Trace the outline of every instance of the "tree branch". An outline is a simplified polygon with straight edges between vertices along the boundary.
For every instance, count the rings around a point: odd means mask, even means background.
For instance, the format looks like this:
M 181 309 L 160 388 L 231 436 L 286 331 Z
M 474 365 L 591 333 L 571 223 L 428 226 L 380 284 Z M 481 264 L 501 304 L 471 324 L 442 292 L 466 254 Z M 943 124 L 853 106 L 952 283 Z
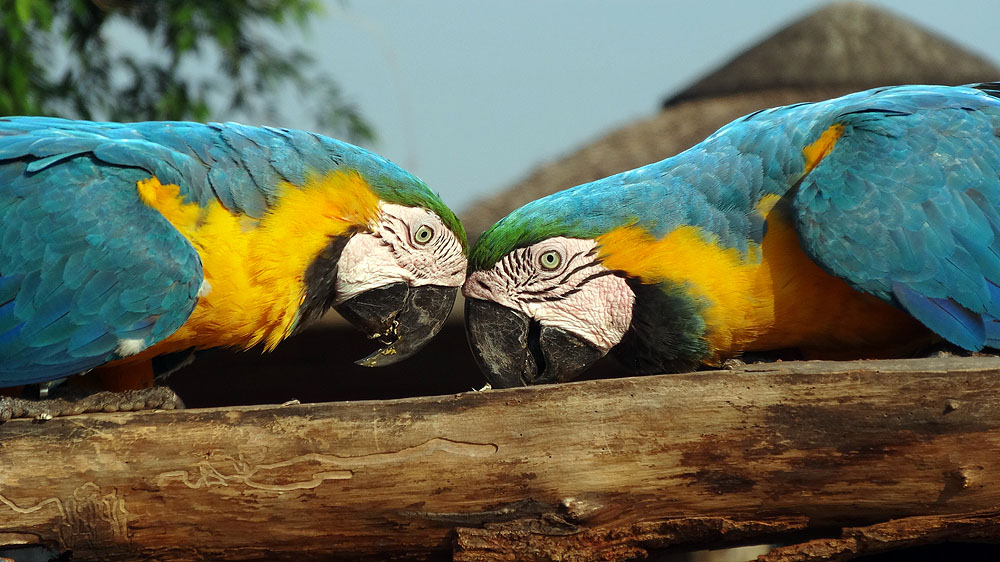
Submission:
M 830 529 L 849 527 L 841 537 L 776 551 L 769 560 L 819 560 L 934 540 L 995 540 L 1000 497 L 1000 358 L 954 358 L 882 362 L 757 364 L 738 370 L 609 380 L 400 400 L 83 415 L 37 423 L 16 419 L 0 426 L 0 537 L 30 537 L 57 550 L 73 550 L 73 560 L 192 559 L 345 560 L 454 555 L 456 560 L 619 560 L 671 545 L 691 547 L 830 536 Z

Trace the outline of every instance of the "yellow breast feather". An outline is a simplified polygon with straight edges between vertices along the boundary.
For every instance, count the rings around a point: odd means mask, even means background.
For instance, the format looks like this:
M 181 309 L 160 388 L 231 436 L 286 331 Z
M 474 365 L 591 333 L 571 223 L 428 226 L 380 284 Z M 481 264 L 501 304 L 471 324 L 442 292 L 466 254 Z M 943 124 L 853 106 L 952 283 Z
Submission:
M 278 186 L 277 203 L 258 221 L 232 214 L 216 200 L 203 207 L 183 200 L 176 185 L 162 183 L 155 177 L 138 182 L 137 191 L 142 201 L 159 212 L 189 240 L 201 257 L 207 292 L 199 301 L 187 322 L 168 338 L 137 356 L 136 360 L 163 353 L 194 347 L 232 346 L 246 348 L 262 343 L 267 350 L 273 348 L 293 331 L 299 308 L 305 297 L 304 275 L 311 262 L 330 242 L 332 237 L 344 235 L 373 221 L 378 213 L 378 200 L 365 180 L 356 172 L 336 172 L 323 175 L 312 175 L 302 187 L 284 183 Z
M 804 253 L 787 209 L 780 205 L 771 209 L 778 196 L 770 196 L 773 200 L 765 211 L 768 229 L 761 246 L 762 258 L 752 291 L 763 302 L 768 302 L 772 310 L 772 320 L 747 349 L 753 351 L 789 348 L 801 349 L 807 358 L 834 358 L 862 356 L 873 357 L 897 355 L 927 342 L 933 337 L 924 326 L 907 314 L 875 296 L 854 290 L 845 280 L 827 273 Z

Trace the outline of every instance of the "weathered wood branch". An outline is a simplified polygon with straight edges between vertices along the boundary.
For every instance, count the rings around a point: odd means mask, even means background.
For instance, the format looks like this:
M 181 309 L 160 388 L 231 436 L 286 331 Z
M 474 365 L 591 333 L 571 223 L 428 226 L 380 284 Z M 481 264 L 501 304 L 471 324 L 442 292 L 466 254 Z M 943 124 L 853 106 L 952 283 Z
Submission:
M 818 539 L 775 549 L 759 558 L 757 562 L 837 562 L 863 555 L 879 553 L 895 549 L 942 542 L 987 542 L 1000 543 L 1000 510 L 965 514 L 912 517 L 899 519 L 864 527 L 846 528 L 838 539 Z
M 758 364 L 739 370 L 584 382 L 554 386 L 386 401 L 85 415 L 38 423 L 19 419 L 0 425 L 0 537 L 12 542 L 39 542 L 74 553 L 74 560 L 284 559 L 288 560 L 447 556 L 460 560 L 620 560 L 673 544 L 717 546 L 821 529 L 878 526 L 896 518 L 926 518 L 928 532 L 951 520 L 949 539 L 993 540 L 996 520 L 981 514 L 1000 511 L 1000 358 L 953 358 L 883 362 Z

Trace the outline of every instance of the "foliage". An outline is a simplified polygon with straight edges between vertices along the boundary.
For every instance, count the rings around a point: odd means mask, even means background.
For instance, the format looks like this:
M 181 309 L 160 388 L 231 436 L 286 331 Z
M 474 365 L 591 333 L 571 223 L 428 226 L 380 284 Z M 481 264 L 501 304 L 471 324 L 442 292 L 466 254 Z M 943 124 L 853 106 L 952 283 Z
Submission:
M 255 116 L 277 121 L 293 88 L 309 103 L 318 129 L 353 141 L 370 141 L 374 135 L 356 108 L 344 101 L 334 81 L 316 71 L 314 59 L 299 47 L 275 46 L 292 33 L 304 31 L 321 7 L 318 0 L 0 0 L 0 115 L 29 114 L 123 121 L 190 119 L 200 121 Z

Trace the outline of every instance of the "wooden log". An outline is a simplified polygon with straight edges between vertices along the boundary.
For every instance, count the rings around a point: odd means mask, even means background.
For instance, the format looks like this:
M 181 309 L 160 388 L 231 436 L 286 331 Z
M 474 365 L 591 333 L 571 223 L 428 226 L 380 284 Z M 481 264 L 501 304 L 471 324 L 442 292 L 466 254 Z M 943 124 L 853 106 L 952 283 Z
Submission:
M 773 539 L 783 533 L 871 525 L 907 517 L 950 517 L 973 529 L 977 519 L 958 515 L 997 511 L 1000 497 L 1000 358 L 984 357 L 848 363 L 819 362 L 755 364 L 739 370 L 594 381 L 540 387 L 398 400 L 87 415 L 37 422 L 16 419 L 0 426 L 0 538 L 73 551 L 73 560 L 247 560 L 344 560 L 440 556 L 464 560 L 620 560 L 671 544 L 710 545 Z M 987 528 L 998 519 L 980 516 Z M 979 527 L 977 538 L 995 536 Z
M 818 539 L 796 544 L 779 547 L 758 558 L 758 562 L 837 562 L 863 555 L 879 553 L 900 548 L 953 541 L 962 542 L 1000 542 L 1000 510 L 967 514 L 910 517 L 867 526 L 844 529 L 839 538 Z

